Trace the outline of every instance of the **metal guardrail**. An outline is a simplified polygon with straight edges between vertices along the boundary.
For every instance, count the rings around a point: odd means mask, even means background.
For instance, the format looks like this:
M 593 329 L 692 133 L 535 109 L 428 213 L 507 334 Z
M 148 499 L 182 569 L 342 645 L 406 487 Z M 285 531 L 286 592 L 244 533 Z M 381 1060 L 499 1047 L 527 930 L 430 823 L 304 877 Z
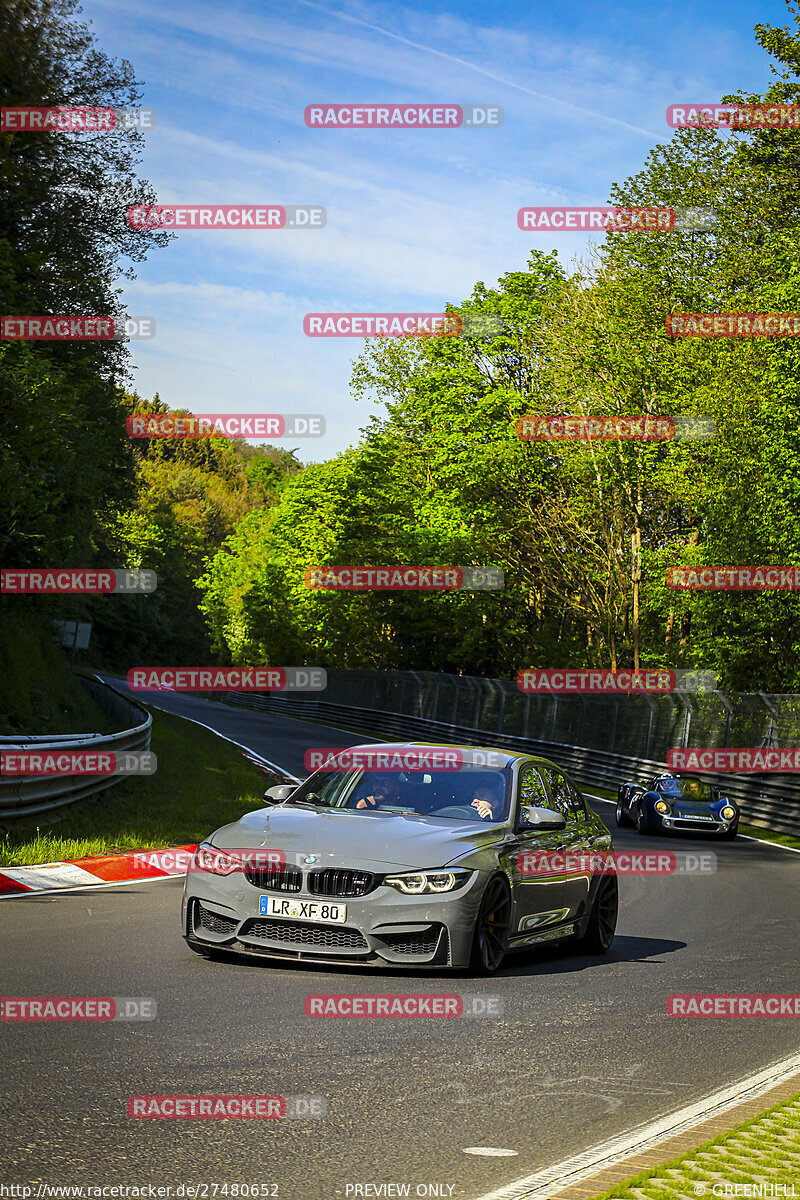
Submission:
M 153 717 L 141 706 L 92 674 L 77 676 L 96 701 L 117 720 L 124 721 L 141 718 L 140 724 L 113 734 L 84 734 L 4 737 L 0 738 L 0 749 L 29 748 L 55 753 L 67 749 L 72 751 L 84 745 L 93 751 L 110 750 L 118 753 L 149 750 Z M 0 825 L 7 818 L 19 818 L 57 809 L 99 792 L 122 780 L 125 776 L 13 776 L 0 774 Z
M 598 706 L 599 700 L 580 697 L 522 696 L 510 681 L 436 675 L 426 672 L 329 671 L 327 695 L 333 692 L 337 700 L 322 699 L 322 694 L 267 696 L 238 692 L 225 693 L 232 704 L 329 723 L 353 732 L 400 739 L 417 738 L 471 745 L 488 745 L 540 754 L 561 764 L 584 788 L 594 786 L 614 791 L 626 780 L 642 781 L 667 769 L 665 762 L 647 755 L 603 748 L 602 743 L 613 746 L 626 741 L 644 746 L 687 745 L 694 715 L 694 727 L 708 731 L 709 720 L 694 697 L 664 697 L 671 709 L 662 711 L 653 699 L 612 698 L 590 715 L 587 704 Z M 698 775 L 721 789 L 739 803 L 745 823 L 776 832 L 800 836 L 800 779 L 796 776 Z M 728 745 L 732 729 L 731 712 L 738 708 L 748 713 L 747 696 L 721 698 L 717 692 L 710 701 L 724 714 L 716 739 L 705 733 L 704 745 Z M 779 710 L 771 701 L 783 699 L 793 722 L 800 697 L 769 697 L 770 723 L 751 744 L 778 745 L 773 715 Z M 440 719 L 442 694 L 445 683 L 455 694 L 446 696 L 447 719 Z M 619 708 L 627 703 L 638 707 L 639 722 L 630 721 L 630 707 Z M 530 736 L 537 726 L 549 735 L 539 738 Z M 571 732 L 575 741 L 558 740 L 562 733 Z M 761 711 L 767 698 L 756 694 Z

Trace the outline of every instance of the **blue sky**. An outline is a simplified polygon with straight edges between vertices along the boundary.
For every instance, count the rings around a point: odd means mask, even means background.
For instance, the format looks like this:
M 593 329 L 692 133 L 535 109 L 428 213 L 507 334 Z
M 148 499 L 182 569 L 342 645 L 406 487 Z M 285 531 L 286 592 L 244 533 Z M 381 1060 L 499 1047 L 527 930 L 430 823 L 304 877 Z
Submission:
M 611 184 L 640 169 L 649 147 L 672 136 L 664 120 L 668 103 L 709 102 L 734 89 L 762 90 L 769 80 L 768 60 L 753 38 L 754 23 L 789 24 L 782 0 L 702 6 L 661 2 L 575 3 L 386 3 L 231 0 L 213 6 L 202 0 L 87 0 L 83 10 L 107 54 L 130 59 L 144 87 L 143 105 L 158 111 L 141 167 L 163 203 L 322 204 L 328 211 L 327 227 L 314 231 L 183 230 L 166 250 L 153 253 L 124 291 L 129 312 L 156 318 L 156 339 L 132 343 L 136 390 L 197 412 L 320 412 L 326 417 L 327 437 L 295 443 L 304 462 L 325 459 L 357 441 L 371 405 L 351 399 L 350 364 L 364 344 L 358 339 L 307 339 L 301 328 L 306 311 L 436 311 L 465 299 L 478 279 L 490 286 L 505 272 L 524 268 L 530 248 L 557 249 L 566 265 L 586 248 L 583 234 L 522 233 L 515 216 L 522 205 L 604 204 Z M 303 123 L 307 103 L 382 102 L 500 103 L 506 116 L 502 128 L 489 130 L 314 130 Z

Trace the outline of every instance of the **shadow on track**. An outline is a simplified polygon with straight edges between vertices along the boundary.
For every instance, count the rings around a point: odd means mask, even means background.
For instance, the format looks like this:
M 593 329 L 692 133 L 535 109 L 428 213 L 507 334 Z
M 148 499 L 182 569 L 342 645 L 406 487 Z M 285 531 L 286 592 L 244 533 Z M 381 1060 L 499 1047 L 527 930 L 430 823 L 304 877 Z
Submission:
M 490 976 L 483 976 L 463 970 L 402 970 L 372 964 L 322 963 L 280 960 L 267 956 L 217 953 L 208 957 L 189 952 L 196 961 L 198 969 L 223 966 L 227 969 L 263 968 L 349 977 L 371 978 L 377 981 L 470 979 L 479 985 L 504 978 L 564 974 L 626 963 L 652 963 L 658 965 L 664 955 L 686 948 L 687 943 L 673 940 L 617 935 L 608 954 L 599 956 L 577 956 L 566 943 L 561 947 L 538 948 L 509 956 L 501 970 Z

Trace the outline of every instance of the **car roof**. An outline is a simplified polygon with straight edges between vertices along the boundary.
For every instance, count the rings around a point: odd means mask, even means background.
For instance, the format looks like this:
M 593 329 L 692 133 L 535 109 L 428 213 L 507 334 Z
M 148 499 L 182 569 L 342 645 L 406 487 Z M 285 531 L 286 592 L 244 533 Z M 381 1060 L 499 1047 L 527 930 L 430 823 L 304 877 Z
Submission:
M 506 767 L 523 760 L 532 760 L 550 766 L 558 766 L 550 760 L 542 756 L 523 751 L 517 752 L 496 746 L 484 745 L 479 746 L 454 743 L 413 741 L 397 742 L 364 743 L 348 747 L 349 750 L 380 751 L 401 753 L 410 749 L 438 749 L 447 750 L 458 749 L 465 753 L 476 752 L 490 753 L 500 758 L 500 767 Z

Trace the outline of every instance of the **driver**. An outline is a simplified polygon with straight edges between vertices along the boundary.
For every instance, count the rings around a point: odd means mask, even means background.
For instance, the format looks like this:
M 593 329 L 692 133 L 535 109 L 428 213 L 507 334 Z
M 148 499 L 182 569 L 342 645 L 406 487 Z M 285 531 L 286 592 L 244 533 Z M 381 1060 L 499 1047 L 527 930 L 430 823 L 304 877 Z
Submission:
M 474 789 L 474 797 L 471 803 L 471 807 L 476 808 L 481 819 L 495 820 L 500 819 L 502 807 L 502 801 L 491 787 L 482 785 Z
M 374 808 L 396 799 L 397 793 L 396 782 L 390 774 L 384 773 L 376 773 L 362 780 L 362 788 L 370 789 L 369 794 L 361 796 L 352 806 L 356 808 Z

